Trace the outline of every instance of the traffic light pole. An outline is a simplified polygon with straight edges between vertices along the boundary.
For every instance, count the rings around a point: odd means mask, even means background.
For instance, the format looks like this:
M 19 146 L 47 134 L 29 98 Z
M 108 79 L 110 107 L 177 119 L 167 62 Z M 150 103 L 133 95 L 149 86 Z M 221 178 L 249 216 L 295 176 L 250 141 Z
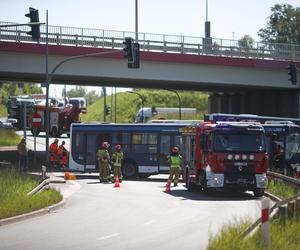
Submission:
M 46 125 L 46 148 L 47 164 L 49 161 L 49 130 L 50 132 L 49 123 L 49 113 L 48 109 L 49 103 L 48 105 L 49 99 L 49 88 L 52 80 L 56 71 L 60 66 L 69 61 L 70 61 L 86 57 L 91 57 L 95 56 L 111 54 L 122 53 L 122 51 L 118 51 L 114 50 L 102 52 L 86 54 L 77 56 L 73 56 L 59 62 L 53 69 L 49 75 L 48 70 L 48 39 L 49 38 L 47 38 L 46 46 L 46 95 L 46 120 L 48 121 Z M 48 37 L 48 31 L 46 36 Z

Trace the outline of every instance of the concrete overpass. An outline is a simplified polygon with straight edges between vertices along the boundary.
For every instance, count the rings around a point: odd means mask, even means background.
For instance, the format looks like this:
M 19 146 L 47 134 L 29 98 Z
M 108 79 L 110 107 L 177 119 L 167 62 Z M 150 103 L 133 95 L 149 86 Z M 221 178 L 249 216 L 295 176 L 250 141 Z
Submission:
M 53 69 L 59 62 L 71 56 L 112 50 L 121 52 L 109 55 L 83 58 L 65 63 L 57 70 L 53 79 L 53 83 L 126 87 L 145 88 L 169 88 L 202 91 L 210 91 L 210 112 L 251 113 L 262 115 L 270 115 L 300 117 L 299 80 L 297 85 L 292 85 L 288 80 L 287 67 L 291 61 L 296 61 L 300 68 L 300 45 L 288 50 L 276 50 L 262 51 L 257 48 L 240 48 L 238 53 L 230 47 L 224 45 L 218 48 L 217 53 L 211 40 L 208 47 L 206 41 L 202 39 L 202 43 L 192 47 L 190 43 L 182 42 L 168 42 L 165 37 L 160 46 L 158 42 L 141 39 L 141 69 L 127 69 L 127 61 L 123 58 L 122 47 L 122 39 L 129 34 L 123 33 L 123 37 L 113 37 L 103 36 L 99 38 L 95 36 L 88 36 L 82 35 L 80 39 L 73 33 L 74 42 L 71 38 L 66 39 L 70 34 L 51 35 L 49 39 L 49 72 Z M 45 82 L 45 43 L 32 43 L 21 29 L 17 35 L 11 30 L 0 31 L 0 80 Z

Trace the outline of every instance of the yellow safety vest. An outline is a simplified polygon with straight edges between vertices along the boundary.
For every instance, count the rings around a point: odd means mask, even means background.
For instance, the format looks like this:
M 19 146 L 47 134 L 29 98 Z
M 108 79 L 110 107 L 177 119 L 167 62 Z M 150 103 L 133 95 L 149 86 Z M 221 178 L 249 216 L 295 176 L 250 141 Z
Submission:
M 171 167 L 180 167 L 180 164 L 181 160 L 179 156 L 170 156 Z

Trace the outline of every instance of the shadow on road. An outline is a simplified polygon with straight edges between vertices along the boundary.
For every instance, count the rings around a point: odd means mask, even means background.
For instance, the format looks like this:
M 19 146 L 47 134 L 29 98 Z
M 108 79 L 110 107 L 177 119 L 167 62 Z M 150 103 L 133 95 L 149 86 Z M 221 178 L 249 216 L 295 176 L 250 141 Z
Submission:
M 258 199 L 249 193 L 230 192 L 220 191 L 207 193 L 199 189 L 195 191 L 191 191 L 180 189 L 171 190 L 171 193 L 168 194 L 170 195 L 183 198 L 180 200 L 187 200 L 208 201 L 238 201 L 249 200 L 253 200 Z

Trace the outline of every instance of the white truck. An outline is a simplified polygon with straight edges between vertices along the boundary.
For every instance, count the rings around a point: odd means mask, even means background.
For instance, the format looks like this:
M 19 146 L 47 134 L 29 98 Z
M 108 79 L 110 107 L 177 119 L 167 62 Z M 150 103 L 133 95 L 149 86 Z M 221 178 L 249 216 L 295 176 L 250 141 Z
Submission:
M 158 118 L 165 118 L 166 113 L 167 114 L 174 113 L 179 113 L 179 108 L 172 108 L 154 107 L 144 107 L 140 109 L 139 110 L 136 115 L 135 119 L 135 123 L 144 123 L 152 119 L 154 115 L 155 116 L 158 116 Z M 181 108 L 181 114 L 196 114 L 196 108 Z

